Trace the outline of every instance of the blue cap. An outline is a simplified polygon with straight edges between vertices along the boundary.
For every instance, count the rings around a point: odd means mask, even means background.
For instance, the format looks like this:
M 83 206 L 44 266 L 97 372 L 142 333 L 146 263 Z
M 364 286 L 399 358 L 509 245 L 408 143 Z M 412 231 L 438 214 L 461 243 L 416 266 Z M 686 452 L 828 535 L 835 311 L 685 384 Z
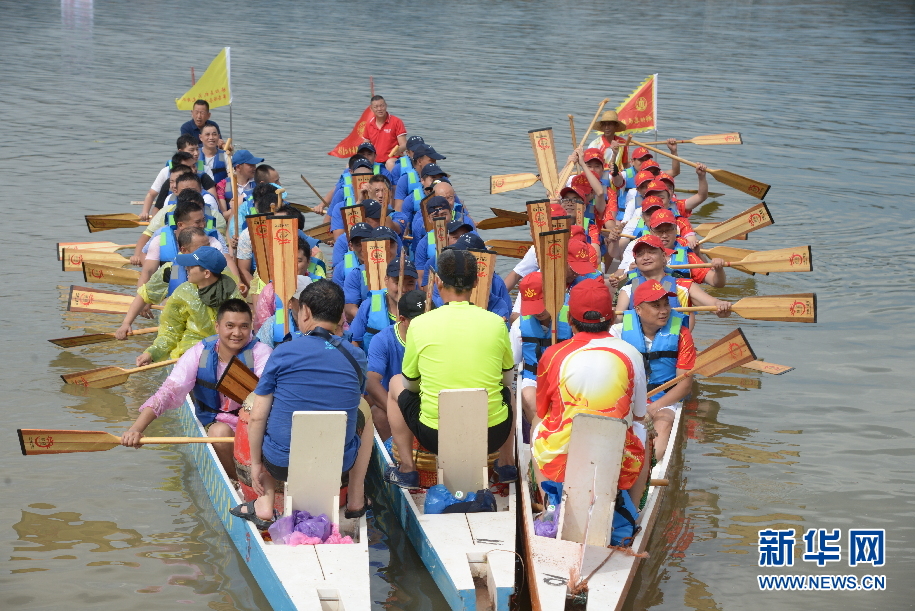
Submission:
M 396 278 L 400 276 L 400 258 L 396 258 L 388 264 L 386 271 L 386 275 L 392 278 Z M 403 275 L 418 278 L 418 274 L 414 263 L 408 259 L 404 262 Z
M 424 143 L 421 145 L 417 146 L 413 149 L 414 151 L 414 159 L 418 158 L 422 156 L 427 156 L 434 160 L 439 160 L 446 159 L 446 157 L 441 155 L 432 147 Z
M 264 158 L 256 158 L 250 151 L 243 149 L 236 150 L 232 158 L 233 167 L 242 164 L 258 164 L 264 162 Z
M 412 136 L 407 139 L 406 149 L 409 150 L 414 151 L 421 146 L 425 145 L 423 138 L 419 136 Z
M 209 246 L 202 246 L 192 253 L 186 254 L 180 254 L 175 257 L 174 263 L 186 267 L 199 266 L 216 274 L 220 274 L 226 267 L 227 263 L 224 255 L 216 248 Z
M 360 204 L 364 209 L 364 214 L 365 218 L 380 219 L 382 208 L 381 204 L 377 200 L 371 199 L 361 200 Z
M 355 224 L 350 228 L 349 237 L 350 242 L 357 239 L 371 239 L 373 236 L 373 228 L 367 223 L 361 222 Z
M 390 228 L 386 227 L 378 227 L 373 230 L 371 237 L 368 239 L 375 240 L 389 240 L 397 243 L 397 236 Z
M 474 230 L 474 226 L 467 222 L 462 217 L 448 223 L 447 227 L 447 231 L 449 234 L 455 232 L 463 227 L 467 227 L 470 232 Z
M 320 244 L 320 240 L 307 235 L 304 231 L 298 229 L 298 236 L 300 241 L 308 242 L 310 249 L 315 247 L 316 245 Z
M 356 160 L 352 165 L 351 170 L 353 172 L 358 168 L 366 168 L 372 170 L 374 169 L 373 163 L 364 158 Z
M 433 196 L 426 200 L 425 204 L 427 212 L 431 214 L 435 210 L 442 208 L 450 209 L 451 205 L 449 201 L 444 197 L 440 196 Z
M 438 165 L 434 163 L 430 163 L 423 168 L 421 172 L 421 177 L 434 176 L 443 175 L 448 178 L 448 176 Z
M 364 142 L 359 145 L 357 149 L 357 153 L 360 151 L 364 150 L 368 150 L 372 152 L 372 153 L 376 153 L 376 150 L 374 146 L 371 142 Z
M 475 233 L 470 232 L 460 236 L 451 247 L 456 250 L 469 250 L 486 251 L 488 250 L 482 238 Z

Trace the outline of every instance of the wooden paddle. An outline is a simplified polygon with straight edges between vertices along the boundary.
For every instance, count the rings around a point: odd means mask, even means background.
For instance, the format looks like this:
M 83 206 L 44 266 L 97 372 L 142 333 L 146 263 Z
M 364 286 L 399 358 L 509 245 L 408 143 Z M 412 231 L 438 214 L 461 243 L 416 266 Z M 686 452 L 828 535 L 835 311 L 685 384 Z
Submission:
M 302 179 L 325 206 L 329 205 L 327 201 L 324 198 L 302 174 L 299 175 Z
M 309 206 L 288 201 L 287 200 L 286 204 L 304 213 L 310 213 L 321 214 Z
M 761 389 L 761 380 L 758 378 L 748 378 L 726 377 L 717 376 L 715 377 L 709 377 L 704 379 L 703 382 L 711 383 L 728 386 L 734 386 L 751 389 Z
M 549 199 L 541 199 L 526 202 L 526 206 L 528 215 L 528 223 L 530 227 L 532 242 L 535 247 L 538 262 L 538 266 L 542 269 L 543 265 L 541 246 L 539 235 L 544 232 L 550 230 L 550 224 Z
M 724 170 L 717 169 L 708 169 L 707 172 L 714 177 L 717 181 L 762 200 L 770 189 L 770 185 Z M 644 148 L 694 167 L 699 164 L 687 160 L 683 158 L 661 150 L 637 141 L 633 140 L 633 143 Z
M 340 211 L 341 217 L 343 221 L 344 229 L 348 241 L 351 228 L 355 225 L 365 221 L 365 210 L 364 206 L 360 204 L 349 206 L 341 206 Z
M 245 365 L 245 363 L 236 356 L 233 356 L 219 380 L 217 384 L 217 391 L 237 403 L 242 404 L 245 400 L 256 387 L 259 380 L 258 376 Z
M 387 240 L 365 240 L 365 254 L 366 256 L 365 267 L 367 287 L 369 291 L 378 291 L 385 288 L 384 280 L 388 264 L 386 252 Z
M 263 214 L 255 214 L 246 216 L 246 220 L 250 236 L 253 257 L 257 268 L 257 273 L 260 279 L 265 283 L 269 283 L 271 279 L 271 267 L 272 251 L 270 244 L 268 219 L 270 215 L 263 212 Z
M 677 144 L 687 143 L 699 145 L 738 145 L 743 144 L 740 132 L 729 133 L 698 136 L 690 139 L 680 140 L 676 140 Z M 648 145 L 658 145 L 667 144 L 667 140 L 663 141 L 657 141 L 645 143 L 641 146 Z
M 701 375 L 705 377 L 715 376 L 755 359 L 755 355 L 741 329 L 737 328 L 705 350 L 697 355 L 694 368 L 647 392 L 649 396 L 668 389 L 690 376 Z
M 574 167 L 574 163 L 571 162 L 566 164 L 560 174 L 557 182 L 558 186 L 556 190 L 550 193 L 553 196 L 558 197 L 558 192 L 566 183 Z M 584 133 L 586 139 L 588 134 L 590 134 L 605 105 L 610 101 L 605 98 L 600 104 L 586 131 Z
M 495 267 L 496 253 L 484 252 L 473 250 L 468 250 L 475 258 L 477 262 L 477 282 L 472 291 L 469 299 L 470 303 L 487 310 Z
M 120 214 L 96 215 L 85 215 L 85 218 L 89 232 L 92 233 L 107 230 L 123 228 L 135 228 L 141 226 L 148 226 L 149 222 L 140 221 L 139 216 L 131 213 L 122 213 Z
M 113 284 L 127 286 L 136 286 L 140 275 L 139 271 L 135 270 L 98 264 L 83 262 L 82 265 L 85 282 L 93 282 Z
M 489 240 L 484 243 L 493 251 L 499 255 L 515 258 L 523 258 L 526 254 L 531 246 L 533 246 L 533 242 L 522 240 Z
M 781 295 L 745 297 L 732 304 L 731 310 L 744 318 L 755 320 L 812 323 L 817 322 L 816 293 L 811 293 Z M 712 312 L 717 311 L 717 306 L 694 306 L 694 307 L 673 308 L 681 312 Z
M 725 261 L 725 267 L 738 267 L 751 273 L 788 272 L 807 272 L 812 271 L 812 259 L 810 245 L 796 248 L 790 248 L 768 251 L 757 251 L 736 262 Z M 708 268 L 713 267 L 707 263 L 699 263 L 696 264 L 670 265 L 670 269 L 685 269 Z
M 774 224 L 774 221 L 764 201 L 737 215 L 712 227 L 698 243 L 702 244 L 709 241 L 718 243 L 726 241 L 740 235 L 744 235 L 761 228 Z
M 279 188 L 274 191 L 277 197 L 276 209 L 278 210 L 283 207 L 283 194 L 286 192 L 284 188 Z
M 403 288 L 404 274 L 406 258 L 406 252 L 402 252 L 398 258 L 399 264 L 399 270 L 397 292 L 398 298 L 397 296 L 398 303 L 401 296 L 403 296 Z
M 555 344 L 558 340 L 559 313 L 564 304 L 566 287 L 567 250 L 570 233 L 567 229 L 557 231 L 547 231 L 539 233 L 537 237 L 540 243 L 541 263 L 540 267 L 543 279 L 543 288 L 545 307 L 546 311 L 550 313 L 552 320 L 551 343 Z
M 88 334 L 79 336 L 62 338 L 47 340 L 51 343 L 64 348 L 69 348 L 106 342 L 117 341 L 114 333 L 100 333 L 98 334 Z M 128 336 L 140 335 L 158 332 L 158 327 L 150 327 L 129 332 Z
M 487 230 L 522 226 L 526 224 L 526 221 L 520 221 L 515 219 L 504 217 L 494 217 L 487 219 L 485 219 L 477 223 L 477 230 Z
M 766 362 L 759 360 L 755 360 L 744 364 L 740 367 L 735 369 L 734 373 L 762 372 L 774 375 L 781 375 L 788 372 L 793 371 L 796 367 L 775 364 Z
M 281 301 L 287 313 L 283 318 L 284 330 L 284 335 L 290 333 L 287 304 L 295 292 L 297 285 L 298 228 L 296 219 L 286 216 L 270 216 L 267 220 L 269 231 L 269 243 L 272 254 L 271 280 L 273 281 L 275 294 Z
M 574 117 L 572 114 L 568 114 L 572 146 L 573 150 L 578 148 L 577 140 L 574 122 Z
M 76 250 L 64 249 L 62 260 L 62 271 L 82 271 L 82 263 L 85 262 L 95 265 L 104 265 L 114 267 L 122 267 L 130 264 L 130 260 L 114 252 L 99 252 L 84 250 Z
M 237 178 L 235 173 L 232 158 L 234 151 L 232 144 L 232 137 L 225 142 L 224 149 L 227 157 L 226 164 L 230 190 L 232 195 L 232 208 L 234 223 L 234 235 L 237 241 L 240 233 L 239 211 L 241 206 L 239 199 L 238 183 Z
M 435 271 L 431 270 L 429 272 L 429 276 L 426 287 L 426 292 L 425 311 L 428 312 L 432 309 L 432 298 L 433 288 L 435 284 L 437 276 Z
M 334 238 L 333 233 L 330 228 L 330 223 L 327 222 L 303 231 L 309 236 L 319 240 L 331 246 L 334 244 Z
M 118 250 L 135 248 L 137 244 L 127 245 L 119 245 L 112 242 L 101 241 L 103 242 L 69 242 L 57 243 L 57 252 L 58 260 L 62 260 L 64 248 L 70 251 L 86 250 L 96 252 L 114 252 Z
M 73 285 L 70 289 L 67 311 L 78 312 L 124 314 L 133 302 L 134 296 L 118 292 Z M 153 304 L 152 309 L 161 310 L 165 307 Z
M 528 220 L 528 216 L 527 212 L 519 212 L 497 208 L 490 208 L 493 213 L 498 217 L 503 218 L 511 218 L 517 220 L 523 221 L 525 224 Z
M 520 173 L 516 174 L 496 175 L 490 176 L 490 194 L 496 194 L 510 191 L 529 187 L 540 180 L 539 176 L 531 173 Z
M 178 359 L 170 359 L 135 368 L 129 369 L 114 366 L 104 367 L 60 376 L 66 384 L 83 386 L 87 388 L 110 388 L 125 383 L 132 374 L 174 364 Z
M 53 430 L 49 429 L 17 429 L 22 454 L 26 456 L 32 455 L 106 451 L 121 445 L 121 437 L 102 431 Z M 179 444 L 202 443 L 234 443 L 234 437 L 143 437 L 140 441 L 144 444 Z
M 552 128 L 529 130 L 529 138 L 537 166 L 540 173 L 540 178 L 549 195 L 557 193 L 560 188 L 558 181 L 554 141 Z
M 432 221 L 432 231 L 433 231 L 436 244 L 436 255 L 437 257 L 441 255 L 441 251 L 446 247 L 447 237 L 448 236 L 447 229 L 448 219 L 444 218 L 434 218 Z
M 698 193 L 698 190 L 692 189 L 679 189 L 675 188 L 673 192 L 679 193 L 694 194 Z M 722 197 L 726 194 L 720 193 L 708 192 L 708 197 L 715 198 Z M 711 202 L 705 202 L 708 203 L 713 203 Z

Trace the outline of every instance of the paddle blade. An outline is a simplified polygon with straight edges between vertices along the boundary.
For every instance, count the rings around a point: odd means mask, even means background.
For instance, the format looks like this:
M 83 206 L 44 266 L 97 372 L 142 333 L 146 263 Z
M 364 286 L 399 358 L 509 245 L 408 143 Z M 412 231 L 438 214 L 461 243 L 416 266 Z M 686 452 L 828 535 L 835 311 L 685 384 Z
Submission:
M 245 365 L 237 356 L 233 356 L 217 384 L 217 390 L 225 396 L 241 405 L 244 401 L 256 387 L 259 380 L 258 376 Z
M 125 369 L 118 367 L 110 366 L 69 374 L 60 375 L 66 384 L 82 386 L 86 388 L 109 388 L 125 383 L 128 379 L 129 375 Z
M 530 173 L 522 173 L 518 174 L 496 175 L 490 176 L 491 184 L 490 194 L 496 194 L 510 191 L 529 187 L 536 183 L 539 179 L 537 175 Z
M 527 212 L 519 212 L 497 208 L 491 208 L 491 210 L 497 217 L 504 218 L 510 218 L 522 221 L 527 222 L 528 218 Z
M 491 240 L 484 242 L 491 250 L 500 255 L 519 259 L 524 257 L 533 243 L 529 241 L 517 240 Z
M 122 214 L 96 215 L 85 215 L 86 222 L 90 233 L 112 229 L 125 228 L 131 228 L 148 225 L 148 222 L 141 222 L 138 215 L 130 213 L 124 213 Z
M 699 145 L 736 145 L 743 144 L 741 136 L 739 132 L 709 135 L 693 137 L 690 141 L 691 143 Z
M 72 285 L 70 289 L 67 311 L 81 312 L 123 314 L 127 312 L 134 299 L 133 296 L 117 292 Z
M 69 348 L 106 342 L 117 341 L 114 333 L 101 333 L 97 334 L 90 334 L 72 337 L 53 339 L 48 341 L 60 347 Z M 138 335 L 158 332 L 158 327 L 148 327 L 150 328 L 139 329 L 128 334 L 128 337 Z
M 732 305 L 732 310 L 744 318 L 756 320 L 809 323 L 815 323 L 817 319 L 816 293 L 806 293 L 804 294 L 794 294 L 770 296 L 745 297 Z
M 711 258 L 719 258 L 723 259 L 727 262 L 732 263 L 739 262 L 748 256 L 757 252 L 755 250 L 726 246 L 717 246 L 707 249 L 702 249 L 703 253 Z
M 126 286 L 136 286 L 140 275 L 138 271 L 105 265 L 89 263 L 84 261 L 82 264 L 85 282 L 92 282 L 105 283 Z
M 726 170 L 716 169 L 709 169 L 708 173 L 712 175 L 716 180 L 726 185 L 748 194 L 761 200 L 765 197 L 771 187 L 767 184 L 748 178 Z
M 136 245 L 119 245 L 112 242 L 103 241 L 101 242 L 69 242 L 57 243 L 57 254 L 58 260 L 62 260 L 64 248 L 72 251 L 79 250 L 87 250 L 97 252 L 113 252 L 117 250 L 128 248 L 134 248 Z
M 91 452 L 104 451 L 120 445 L 120 437 L 101 431 L 85 431 L 34 429 L 18 429 L 18 433 L 22 454 L 26 456 L 44 454 L 54 454 L 78 452 Z
M 492 217 L 494 218 L 485 219 L 477 223 L 477 230 L 484 230 L 495 229 L 502 228 L 523 226 L 527 222 L 515 219 L 502 217 Z
M 812 256 L 810 245 L 793 248 L 788 248 L 769 251 L 758 251 L 751 254 L 739 262 L 739 267 L 756 272 L 807 272 L 812 271 Z
M 560 185 L 557 171 L 553 132 L 552 127 L 528 131 L 531 145 L 540 175 L 542 183 L 549 193 L 554 193 L 558 191 Z
M 108 252 L 81 250 L 74 250 L 67 248 L 63 250 L 62 260 L 61 258 L 63 271 L 82 271 L 82 263 L 85 262 L 98 265 L 98 264 L 116 267 L 122 267 L 129 264 L 130 260 L 114 252 Z
M 697 355 L 696 364 L 692 370 L 692 374 L 699 374 L 705 377 L 712 377 L 756 359 L 755 355 L 741 329 L 739 327 L 719 340 Z
M 733 372 L 736 373 L 742 373 L 761 372 L 776 375 L 781 375 L 788 372 L 793 371 L 796 367 L 775 364 L 766 362 L 759 360 L 755 360 L 744 364 Z
M 773 224 L 774 221 L 764 201 L 741 213 L 711 228 L 700 243 L 710 242 L 723 242 Z

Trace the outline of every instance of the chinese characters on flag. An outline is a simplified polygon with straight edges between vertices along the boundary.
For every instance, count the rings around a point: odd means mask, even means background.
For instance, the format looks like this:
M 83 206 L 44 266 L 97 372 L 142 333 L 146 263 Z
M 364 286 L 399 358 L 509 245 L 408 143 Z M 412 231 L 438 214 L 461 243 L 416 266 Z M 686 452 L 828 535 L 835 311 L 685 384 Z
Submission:
M 657 130 L 657 86 L 658 74 L 653 74 L 640 84 L 616 109 L 620 121 L 625 122 L 627 130 L 621 132 L 617 132 L 617 136 L 632 133 Z
M 342 158 L 346 158 L 350 157 L 356 153 L 360 144 L 365 140 L 364 135 L 364 130 L 368 121 L 372 119 L 373 115 L 371 108 L 367 107 L 358 120 L 350 134 L 337 145 L 328 155 Z

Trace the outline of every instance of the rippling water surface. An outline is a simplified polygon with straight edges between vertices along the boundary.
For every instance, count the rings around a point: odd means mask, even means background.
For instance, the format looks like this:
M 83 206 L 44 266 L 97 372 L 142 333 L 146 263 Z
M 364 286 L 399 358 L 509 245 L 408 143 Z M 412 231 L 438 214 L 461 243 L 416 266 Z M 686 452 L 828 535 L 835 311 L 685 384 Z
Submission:
M 704 345 L 739 324 L 761 357 L 798 368 L 783 377 L 752 378 L 741 386 L 704 383 L 687 413 L 686 442 L 676 457 L 681 466 L 629 604 L 633 609 L 899 609 L 912 607 L 915 428 L 910 390 L 913 340 L 913 214 L 915 10 L 910 2 L 670 2 L 657 5 L 466 1 L 443 4 L 346 2 L 196 3 L 62 1 L 0 2 L 0 84 L 5 280 L 0 287 L 0 374 L 5 391 L 0 528 L 0 584 L 4 609 L 260 609 L 267 603 L 224 534 L 186 455 L 170 447 L 26 458 L 18 454 L 16 427 L 123 430 L 165 374 L 143 375 L 112 391 L 63 388 L 58 375 L 104 365 L 126 365 L 143 346 L 141 340 L 62 351 L 45 339 L 113 329 L 117 317 L 66 313 L 65 291 L 79 276 L 61 272 L 51 250 L 56 241 L 88 240 L 82 215 L 132 210 L 127 202 L 142 198 L 188 115 L 171 102 L 189 86 L 189 66 L 201 73 L 221 46 L 232 45 L 235 140 L 277 168 L 293 200 L 312 203 L 300 172 L 325 192 L 339 174 L 341 163 L 325 154 L 347 133 L 367 102 L 370 74 L 395 115 L 449 158 L 442 163 L 476 219 L 489 217 L 487 206 L 517 209 L 541 194 L 537 187 L 499 196 L 488 195 L 488 175 L 535 170 L 526 130 L 553 125 L 559 146 L 568 147 L 567 114 L 574 113 L 580 136 L 601 97 L 617 103 L 648 74 L 660 72 L 660 137 L 742 131 L 743 147 L 680 147 L 681 155 L 773 184 L 768 202 L 776 223 L 737 245 L 764 249 L 813 244 L 815 270 L 811 274 L 740 277 L 718 294 L 724 298 L 815 291 L 819 297 L 818 325 L 703 319 L 696 335 Z M 888 591 L 875 593 L 760 593 L 755 575 L 780 571 L 757 568 L 757 530 L 764 528 L 886 528 L 887 566 L 849 569 L 846 560 L 820 569 L 801 560 L 782 573 L 887 575 Z M 439 609 L 444 603 L 390 514 L 379 509 L 373 530 L 373 596 L 377 608 Z M 754 203 L 749 197 L 711 181 L 711 189 L 726 194 L 700 210 L 702 220 L 724 220 Z M 135 232 L 120 229 L 99 238 L 132 244 Z M 175 433 L 166 417 L 152 426 L 151 434 Z M 212 116 L 228 132 L 228 109 L 220 108 Z M 487 237 L 522 238 L 522 230 L 505 229 Z M 680 186 L 695 187 L 693 171 L 685 167 Z

